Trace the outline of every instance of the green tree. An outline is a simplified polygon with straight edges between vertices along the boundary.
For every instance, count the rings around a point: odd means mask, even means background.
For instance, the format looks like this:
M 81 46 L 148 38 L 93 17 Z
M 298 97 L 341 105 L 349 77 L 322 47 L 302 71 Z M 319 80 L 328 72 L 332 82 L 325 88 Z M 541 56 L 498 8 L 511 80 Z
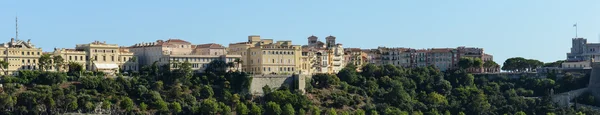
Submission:
M 513 115 L 527 115 L 525 112 L 521 111 L 518 112 Z
M 295 111 L 292 105 L 288 103 L 289 104 L 286 104 L 282 110 L 283 110 L 283 114 L 286 115 L 295 115 L 296 112 Z
M 82 65 L 76 62 L 69 62 L 68 65 L 68 73 L 71 75 L 75 75 L 75 74 L 79 75 L 81 71 L 82 73 L 83 71 L 84 70 Z
M 282 109 L 281 111 L 280 105 L 274 102 L 268 102 L 266 106 L 266 114 L 271 115 L 278 115 L 282 114 Z
M 432 92 L 427 95 L 426 102 L 432 107 L 436 108 L 443 107 L 449 104 L 448 103 L 448 102 L 445 96 L 439 94 L 435 92 Z
M 177 102 L 173 102 L 171 105 L 171 109 L 174 113 L 178 113 L 182 112 L 182 108 L 180 104 Z
M 8 70 L 9 63 L 6 61 L 0 61 L 0 69 L 2 69 L 2 70 L 4 74 L 4 75 L 8 75 L 7 68 Z
M 61 57 L 63 56 L 58 55 L 57 56 L 53 56 L 53 59 L 52 59 L 54 63 L 54 65 L 57 71 L 61 71 L 62 66 L 63 68 L 64 63 L 65 63 L 63 58 Z
M 128 111 L 134 110 L 133 109 L 134 105 L 132 100 L 128 97 L 123 97 L 123 99 L 120 104 L 120 107 L 125 110 Z
M 101 108 L 107 110 L 109 110 L 111 107 L 111 102 L 107 100 L 104 100 L 102 103 L 102 104 Z
M 312 115 L 320 115 L 321 113 L 321 111 L 319 107 L 317 106 L 313 106 L 315 105 L 311 106 L 310 105 L 310 110 Z
M 44 71 L 50 67 L 52 63 L 52 59 L 50 54 L 43 54 L 38 60 L 39 69 L 43 71 Z
M 312 85 L 317 88 L 328 88 L 332 86 L 333 85 L 338 85 L 340 82 L 340 80 L 336 75 L 332 74 L 326 74 L 318 73 L 312 77 Z
M 337 113 L 335 109 L 333 108 L 331 108 L 326 111 L 326 115 L 337 115 Z
M 365 111 L 361 109 L 359 109 L 353 112 L 355 113 L 352 115 L 366 115 Z
M 235 107 L 236 107 L 236 113 L 240 115 L 248 115 L 249 113 L 249 111 L 246 105 L 242 103 L 238 102 Z
M 262 115 L 262 108 L 261 108 L 257 105 L 255 103 L 251 103 L 251 109 L 250 113 L 253 115 Z
M 141 111 L 146 111 L 148 107 L 148 105 L 143 102 L 139 105 L 141 106 L 139 107 Z
M 225 61 L 221 60 L 214 60 L 210 62 L 207 66 L 205 70 L 206 73 L 214 73 L 220 75 L 224 74 L 224 72 L 225 74 L 228 67 L 227 63 Z
M 242 70 L 240 68 L 240 64 L 244 63 L 242 62 L 244 61 L 238 58 L 237 57 L 234 61 L 236 64 L 237 70 Z
M 201 112 L 204 114 L 208 114 L 206 115 L 211 114 L 211 115 L 213 114 L 217 114 L 219 112 L 219 108 L 220 109 L 218 104 L 215 99 L 211 98 L 203 100 L 200 106 L 201 108 Z

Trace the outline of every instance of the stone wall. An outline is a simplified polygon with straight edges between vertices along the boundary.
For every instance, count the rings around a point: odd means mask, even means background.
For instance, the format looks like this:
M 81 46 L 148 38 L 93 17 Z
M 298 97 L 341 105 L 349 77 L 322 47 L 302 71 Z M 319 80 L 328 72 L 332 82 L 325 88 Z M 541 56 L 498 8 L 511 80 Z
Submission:
M 276 89 L 280 87 L 285 86 L 292 88 L 301 89 L 299 90 L 304 91 L 305 86 L 305 82 L 307 78 L 307 75 L 254 75 L 252 81 L 250 88 L 250 92 L 254 95 L 263 95 L 263 91 L 262 88 L 266 85 L 267 85 L 272 89 Z

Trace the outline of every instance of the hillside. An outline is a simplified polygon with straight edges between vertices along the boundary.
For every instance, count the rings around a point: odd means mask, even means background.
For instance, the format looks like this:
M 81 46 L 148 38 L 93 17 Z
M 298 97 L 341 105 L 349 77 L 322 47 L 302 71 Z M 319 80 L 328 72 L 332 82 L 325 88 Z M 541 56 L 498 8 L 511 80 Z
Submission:
M 585 76 L 573 76 L 566 80 L 528 77 L 524 76 L 518 79 L 475 77 L 461 69 L 442 72 L 433 67 L 415 68 L 403 68 L 390 65 L 378 66 L 370 64 L 363 67 L 361 72 L 357 72 L 355 66 L 349 65 L 337 74 L 316 74 L 307 83 L 306 93 L 302 95 L 300 91 L 285 87 L 273 89 L 268 86 L 263 87 L 265 96 L 254 96 L 247 93 L 252 77 L 242 72 L 226 72 L 216 67 L 225 67 L 216 62 L 208 65 L 213 68 L 208 70 L 203 74 L 194 74 L 187 64 L 183 63 L 181 67 L 172 71 L 168 68 L 153 66 L 144 67 L 140 73 L 134 73 L 128 77 L 105 78 L 93 75 L 99 74 L 71 71 L 66 73 L 31 71 L 21 71 L 19 76 L 6 76 L 2 78 L 3 91 L 0 95 L 0 114 L 56 114 L 80 112 L 84 113 L 137 114 L 229 114 L 253 115 L 264 114 L 270 115 L 277 114 L 287 115 L 291 114 L 362 115 L 398 115 L 407 114 L 418 115 L 422 114 L 435 115 L 488 114 L 492 115 L 513 114 L 555 114 L 559 115 L 574 114 L 599 114 L 600 112 L 582 108 L 559 108 L 549 100 L 550 89 L 565 90 L 575 89 L 579 87 L 574 85 L 579 83 Z M 526 97 L 542 97 L 540 98 L 524 98 Z

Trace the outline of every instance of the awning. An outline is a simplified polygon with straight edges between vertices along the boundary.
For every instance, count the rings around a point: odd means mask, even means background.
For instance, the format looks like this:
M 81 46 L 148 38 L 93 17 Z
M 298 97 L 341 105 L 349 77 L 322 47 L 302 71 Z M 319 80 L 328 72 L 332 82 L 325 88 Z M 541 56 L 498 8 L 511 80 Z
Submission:
M 117 69 L 120 67 L 116 64 L 112 63 L 105 63 L 107 64 L 103 63 L 94 63 L 95 68 L 98 69 Z

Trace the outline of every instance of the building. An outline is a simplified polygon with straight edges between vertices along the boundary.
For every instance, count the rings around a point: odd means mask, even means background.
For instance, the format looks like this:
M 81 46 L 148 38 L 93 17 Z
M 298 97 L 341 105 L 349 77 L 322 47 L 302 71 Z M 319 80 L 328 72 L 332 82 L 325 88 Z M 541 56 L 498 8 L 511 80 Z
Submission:
M 357 48 L 345 48 L 344 51 L 344 63 L 347 64 L 352 64 L 356 66 L 359 71 L 360 69 L 363 65 L 367 64 L 367 53 L 362 50 L 363 49 Z
M 271 39 L 262 39 L 257 35 L 248 36 L 248 42 L 242 42 L 229 44 L 228 54 L 236 55 L 240 55 L 243 62 L 243 71 L 254 74 L 284 74 L 301 73 L 301 62 L 302 50 L 299 45 L 293 45 L 291 41 L 279 41 L 275 42 Z
M 8 68 L 2 68 L 4 72 L 0 73 L 3 75 L 15 75 L 19 73 L 16 71 L 25 70 L 37 70 L 39 65 L 39 58 L 41 57 L 42 53 L 42 49 L 40 48 L 34 47 L 36 46 L 29 41 L 31 40 L 24 41 L 12 38 L 11 38 L 10 42 L 0 44 L 3 48 L 3 52 L 1 56 L 0 55 L 2 61 L 8 62 Z
M 457 63 L 457 56 L 454 55 L 456 51 L 455 49 L 447 48 L 432 48 L 434 49 L 429 49 L 427 52 L 428 65 L 433 65 L 441 71 L 446 71 L 446 70 L 454 68 L 456 63 Z
M 155 42 L 149 42 L 139 43 L 129 47 L 128 48 L 135 56 L 139 57 L 141 66 L 147 66 L 151 65 L 155 63 L 158 65 L 169 65 L 172 69 L 176 69 L 179 63 L 187 62 L 191 64 L 193 70 L 199 73 L 204 72 L 209 63 L 215 60 L 222 60 L 228 63 L 233 63 L 238 67 L 228 68 L 234 71 L 238 69 L 241 64 L 237 64 L 234 60 L 242 58 L 240 55 L 226 55 L 226 48 L 221 45 L 212 43 L 208 44 L 194 45 L 187 41 L 179 39 L 169 39 L 167 40 L 158 40 Z
M 367 55 L 366 59 L 367 63 L 378 64 L 384 63 L 380 61 L 382 61 L 382 56 L 381 58 L 382 54 L 381 51 L 378 49 L 362 49 L 366 54 Z
M 332 36 L 330 36 L 326 37 L 326 42 L 324 43 L 318 40 L 318 37 L 314 36 L 309 36 L 308 39 L 308 45 L 303 46 L 302 49 L 304 50 L 313 52 L 315 57 L 315 61 L 316 62 L 312 63 L 315 70 L 310 74 L 319 73 L 334 73 L 334 74 L 338 72 L 345 67 L 344 54 L 345 53 L 342 44 L 336 43 L 336 37 Z
M 485 62 L 486 61 L 493 61 L 493 56 L 488 54 L 483 53 L 483 49 L 481 48 L 464 47 L 452 48 L 439 48 L 421 49 L 401 48 L 397 48 L 379 47 L 376 49 L 369 49 L 363 50 L 366 54 L 366 62 L 381 65 L 390 64 L 395 66 L 411 68 L 418 67 L 434 66 L 441 71 L 445 71 L 451 69 L 457 68 L 458 61 L 462 58 L 478 58 Z M 492 67 L 472 68 L 466 69 L 470 72 L 475 73 L 483 73 L 481 72 L 490 73 L 499 72 L 500 68 L 499 66 Z
M 486 67 L 484 64 L 484 72 L 487 73 L 496 73 L 500 72 L 501 67 L 498 65 L 490 67 Z M 485 65 L 485 62 L 492 61 L 493 61 L 493 56 L 489 54 L 485 54 L 485 52 L 482 60 L 484 63 Z
M 119 47 L 117 44 L 108 44 L 105 42 L 96 41 L 86 44 L 80 44 L 76 45 L 75 49 L 56 49 L 51 53 L 55 56 L 62 56 L 65 62 L 76 62 L 82 64 L 86 70 L 95 71 L 99 71 L 104 72 L 109 74 L 107 75 L 113 75 L 116 73 L 123 71 L 138 71 L 139 66 L 135 56 L 126 48 Z
M 587 61 L 591 59 L 598 60 L 600 60 L 600 43 L 588 43 L 586 38 L 572 38 L 572 45 L 571 50 L 568 54 L 567 52 L 567 61 L 573 62 L 582 61 Z
M 373 63 L 381 65 L 391 64 L 392 65 L 402 67 L 412 67 L 417 65 L 413 65 L 413 62 L 416 60 L 412 60 L 412 57 L 416 55 L 416 51 L 414 49 L 404 48 L 392 48 L 382 47 L 378 47 L 377 49 L 380 54 L 380 61 L 373 61 Z

